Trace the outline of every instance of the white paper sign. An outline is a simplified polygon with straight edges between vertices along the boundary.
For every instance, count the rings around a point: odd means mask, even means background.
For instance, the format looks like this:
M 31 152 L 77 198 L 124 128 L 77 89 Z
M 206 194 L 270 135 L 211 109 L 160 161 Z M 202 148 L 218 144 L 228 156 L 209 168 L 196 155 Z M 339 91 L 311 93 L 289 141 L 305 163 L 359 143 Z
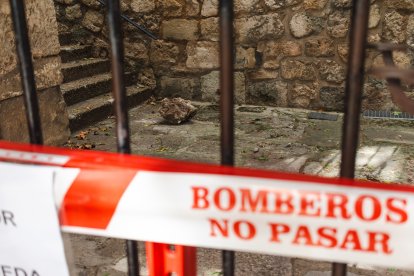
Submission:
M 64 252 L 57 212 L 53 197 L 53 178 L 54 168 L 0 163 L 0 275 L 27 276 L 65 276 L 69 275 Z

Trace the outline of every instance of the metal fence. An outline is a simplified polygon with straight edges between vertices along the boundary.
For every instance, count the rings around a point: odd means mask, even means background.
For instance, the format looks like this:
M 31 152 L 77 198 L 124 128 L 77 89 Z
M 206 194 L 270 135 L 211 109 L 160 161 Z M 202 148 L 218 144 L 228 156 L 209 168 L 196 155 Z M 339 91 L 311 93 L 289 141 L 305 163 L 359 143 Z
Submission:
M 341 171 L 339 175 L 343 178 L 354 179 L 355 163 L 360 122 L 362 93 L 364 80 L 364 67 L 367 44 L 367 37 L 370 0 L 353 0 L 353 4 L 347 77 L 345 90 L 345 114 L 343 126 Z M 220 85 L 221 97 L 220 101 L 221 109 L 221 164 L 230 166 L 234 165 L 234 81 L 233 74 L 234 70 L 233 19 L 233 0 L 219 0 L 220 28 L 220 60 L 221 64 Z M 118 152 L 122 154 L 127 154 L 131 153 L 130 142 L 130 137 L 124 79 L 124 58 L 120 6 L 119 0 L 108 0 L 106 4 L 111 46 L 114 107 L 115 108 Z M 20 64 L 27 119 L 31 143 L 36 144 L 43 143 L 33 67 L 26 23 L 25 5 L 23 0 L 10 0 L 15 31 L 17 50 Z M 392 67 L 392 58 L 389 69 L 374 72 L 387 79 L 388 83 L 394 88 L 396 97 L 402 95 L 400 78 L 410 81 L 414 80 L 412 72 L 402 72 Z M 183 257 L 174 261 L 191 261 L 191 256 L 195 256 L 195 252 L 189 252 L 189 248 L 167 245 L 147 243 L 147 253 L 153 257 L 165 248 Z M 128 261 L 128 276 L 139 275 L 138 247 L 136 241 L 126 241 Z M 228 276 L 234 275 L 235 255 L 233 251 L 222 251 L 222 257 L 223 275 Z M 347 264 L 333 263 L 332 276 L 342 276 L 347 274 Z M 414 104 L 405 98 L 401 98 L 405 101 L 404 111 L 413 111 Z M 391 50 L 398 48 L 381 46 L 377 47 L 390 57 Z M 192 275 L 193 271 L 189 269 L 182 275 Z M 175 275 L 172 271 L 169 275 Z

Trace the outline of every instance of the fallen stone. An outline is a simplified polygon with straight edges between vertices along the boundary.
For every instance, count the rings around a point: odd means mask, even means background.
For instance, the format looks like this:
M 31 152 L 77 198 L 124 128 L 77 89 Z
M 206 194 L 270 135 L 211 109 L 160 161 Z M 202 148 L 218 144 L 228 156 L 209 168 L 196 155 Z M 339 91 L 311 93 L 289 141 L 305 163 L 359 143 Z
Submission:
M 180 124 L 189 120 L 196 114 L 197 108 L 192 105 L 190 101 L 180 98 L 176 98 L 170 99 L 166 98 L 161 101 L 161 107 L 159 110 L 160 115 L 169 123 L 176 125 Z

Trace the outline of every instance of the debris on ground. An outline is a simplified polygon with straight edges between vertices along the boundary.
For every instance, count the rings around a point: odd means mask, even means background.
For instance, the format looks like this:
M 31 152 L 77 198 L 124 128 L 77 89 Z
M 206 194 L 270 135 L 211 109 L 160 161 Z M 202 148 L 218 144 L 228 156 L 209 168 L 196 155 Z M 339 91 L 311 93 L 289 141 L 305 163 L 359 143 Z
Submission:
M 65 145 L 65 147 L 67 147 L 71 149 L 75 149 L 90 150 L 96 148 L 96 144 L 94 143 L 77 143 L 70 140 L 68 140 Z
M 79 133 L 79 134 L 75 136 L 77 140 L 85 140 L 87 136 L 89 133 L 89 131 L 82 131 L 80 132 Z
M 176 125 L 180 124 L 189 120 L 197 113 L 197 109 L 189 100 L 185 100 L 181 98 L 171 98 L 173 99 L 164 98 L 161 102 L 161 107 L 159 110 L 160 115 L 165 119 L 168 123 Z

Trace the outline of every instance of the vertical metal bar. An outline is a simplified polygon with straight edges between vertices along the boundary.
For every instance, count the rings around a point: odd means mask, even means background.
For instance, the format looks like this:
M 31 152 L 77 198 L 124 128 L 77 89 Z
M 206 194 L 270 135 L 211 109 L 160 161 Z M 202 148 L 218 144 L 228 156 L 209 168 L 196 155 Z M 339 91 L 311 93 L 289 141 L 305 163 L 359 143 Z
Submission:
M 358 142 L 358 138 L 360 126 L 360 118 L 364 76 L 365 56 L 366 52 L 369 14 L 370 0 L 353 0 L 352 17 L 350 37 L 350 44 L 347 73 L 347 78 L 345 90 L 345 114 L 343 126 L 341 168 L 340 176 L 344 178 L 354 178 L 355 172 L 355 165 Z M 333 263 L 332 276 L 345 276 L 347 272 L 347 264 Z
M 43 140 L 40 117 L 39 111 L 38 98 L 36 92 L 36 88 L 32 58 L 32 56 L 28 34 L 26 18 L 25 5 L 23 0 L 10 0 L 10 4 L 11 8 L 16 40 L 16 45 L 20 68 L 21 80 L 24 93 L 24 102 L 29 131 L 30 142 L 33 144 L 42 144 Z
M 234 80 L 233 43 L 233 0 L 220 0 L 219 6 L 220 24 L 220 63 L 221 67 L 220 82 L 220 86 L 221 96 L 220 100 L 221 116 L 221 164 L 232 166 L 234 163 Z M 233 276 L 235 264 L 233 251 L 222 251 L 223 273 L 224 276 Z
M 116 118 L 117 140 L 117 144 L 118 152 L 128 154 L 131 152 L 130 143 L 130 134 L 128 118 L 128 112 L 126 100 L 126 92 L 124 78 L 124 72 L 123 68 L 124 62 L 123 34 L 122 32 L 120 6 L 119 0 L 108 0 L 108 15 L 107 13 L 111 46 L 112 72 L 112 85 Z M 134 276 L 139 275 L 138 249 L 137 242 L 128 240 L 126 242 L 126 246 L 128 266 L 128 276 Z

